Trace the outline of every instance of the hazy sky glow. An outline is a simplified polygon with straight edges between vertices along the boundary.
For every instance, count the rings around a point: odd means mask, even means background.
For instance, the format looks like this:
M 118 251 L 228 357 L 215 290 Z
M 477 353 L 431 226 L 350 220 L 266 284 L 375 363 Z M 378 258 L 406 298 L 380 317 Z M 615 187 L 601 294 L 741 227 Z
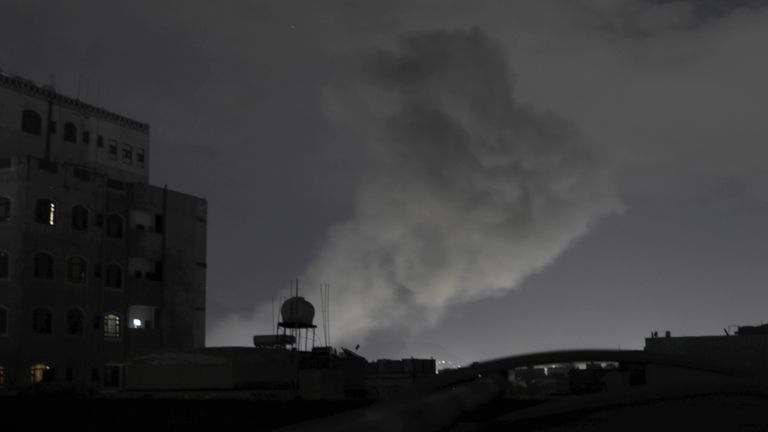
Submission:
M 768 1 L 541 0 L 522 2 L 431 0 L 410 1 L 138 2 L 0 0 L 0 68 L 46 84 L 53 73 L 58 90 L 152 124 L 151 181 L 209 199 L 208 343 L 249 345 L 251 334 L 269 332 L 272 296 L 286 295 L 288 278 L 301 275 L 304 295 L 319 305 L 319 282 L 331 283 L 334 335 L 368 356 L 428 355 L 463 362 L 546 348 L 639 347 L 649 331 L 670 329 L 677 334 L 711 334 L 731 324 L 755 324 L 767 320 L 768 190 L 766 101 Z

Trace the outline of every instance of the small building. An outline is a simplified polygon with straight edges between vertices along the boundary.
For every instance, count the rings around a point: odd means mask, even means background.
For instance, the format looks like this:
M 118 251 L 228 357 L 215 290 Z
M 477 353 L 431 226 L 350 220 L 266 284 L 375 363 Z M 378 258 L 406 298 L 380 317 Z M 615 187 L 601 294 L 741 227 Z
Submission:
M 417 359 L 411 358 L 398 360 L 381 359 L 367 363 L 365 370 L 365 386 L 374 398 L 385 398 L 393 395 L 415 383 L 430 377 L 434 377 L 437 372 L 436 363 L 435 359 Z
M 645 339 L 645 351 L 672 354 L 679 354 L 701 358 L 713 363 L 740 368 L 757 372 L 763 372 L 768 371 L 768 324 L 758 326 L 739 326 L 735 333 L 731 334 L 726 330 L 723 335 L 674 337 L 667 331 L 664 336 L 659 336 L 655 331 L 651 337 Z

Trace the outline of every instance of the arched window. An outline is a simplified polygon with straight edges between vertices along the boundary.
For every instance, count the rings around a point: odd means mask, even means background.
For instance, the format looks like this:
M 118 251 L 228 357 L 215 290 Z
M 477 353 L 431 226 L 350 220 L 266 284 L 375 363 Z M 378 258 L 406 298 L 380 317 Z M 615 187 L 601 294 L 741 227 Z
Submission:
M 0 221 L 6 221 L 10 219 L 11 213 L 11 202 L 9 198 L 0 196 Z
M 7 279 L 9 276 L 9 253 L 0 250 L 0 279 Z
M 105 286 L 113 288 L 122 288 L 122 267 L 116 264 L 108 264 L 105 269 Z
M 107 218 L 107 236 L 113 238 L 123 238 L 123 229 L 124 221 L 122 217 L 116 214 L 110 214 Z
M 67 278 L 69 282 L 76 283 L 86 283 L 87 268 L 87 264 L 85 259 L 81 257 L 72 257 L 68 259 L 67 272 Z
M 37 200 L 36 205 L 36 222 L 45 225 L 53 226 L 55 223 L 55 203 L 51 200 L 46 198 L 42 198 Z
M 75 230 L 86 231 L 88 226 L 88 210 L 83 206 L 79 205 L 72 208 L 72 228 Z
M 31 383 L 34 384 L 39 383 L 50 380 L 52 371 L 51 367 L 45 364 L 35 364 L 30 367 L 30 373 Z
M 52 331 L 52 314 L 50 310 L 43 308 L 37 308 L 33 311 L 32 328 L 33 332 L 39 334 L 50 334 Z
M 22 114 L 22 131 L 35 135 L 40 136 L 42 133 L 42 118 L 38 113 L 33 110 L 24 110 Z
M 104 336 L 110 338 L 119 338 L 121 333 L 121 329 L 120 316 L 114 313 L 108 313 L 104 315 Z
M 0 306 L 0 336 L 6 336 L 8 333 L 8 310 L 4 307 Z
M 54 261 L 53 256 L 47 253 L 42 252 L 34 255 L 34 259 L 33 274 L 35 278 L 44 279 L 53 279 L 54 275 Z
M 76 143 L 77 141 L 77 128 L 72 122 L 67 122 L 64 126 L 64 133 L 63 137 L 64 141 Z
M 83 331 L 84 314 L 82 310 L 76 307 L 73 307 L 67 311 L 67 335 L 82 335 Z

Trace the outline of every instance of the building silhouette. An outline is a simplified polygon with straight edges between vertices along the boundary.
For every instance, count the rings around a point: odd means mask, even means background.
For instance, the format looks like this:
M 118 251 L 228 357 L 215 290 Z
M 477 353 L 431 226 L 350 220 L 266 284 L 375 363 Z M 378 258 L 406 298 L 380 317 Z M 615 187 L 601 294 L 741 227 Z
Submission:
M 18 388 L 42 381 L 90 387 L 121 386 L 123 367 L 130 358 L 164 350 L 204 347 L 206 271 L 206 200 L 149 184 L 150 142 L 149 125 L 63 95 L 52 89 L 0 71 L 0 386 Z

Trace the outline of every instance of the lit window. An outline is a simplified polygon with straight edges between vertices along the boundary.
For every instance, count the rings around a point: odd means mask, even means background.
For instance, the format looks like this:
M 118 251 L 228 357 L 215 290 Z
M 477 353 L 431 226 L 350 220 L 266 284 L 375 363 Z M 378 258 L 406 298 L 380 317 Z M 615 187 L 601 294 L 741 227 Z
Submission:
M 109 313 L 104 315 L 104 336 L 110 338 L 120 338 L 120 318 L 117 314 Z
M 11 202 L 9 198 L 5 197 L 0 197 L 0 221 L 6 221 L 10 218 Z
M 52 331 L 52 314 L 49 310 L 42 308 L 36 308 L 33 313 L 33 318 L 32 329 L 34 333 L 41 334 L 50 334 Z
M 25 110 L 22 114 L 22 131 L 26 132 L 31 134 L 40 136 L 42 132 L 42 119 L 40 115 L 36 112 L 32 110 Z
M 69 142 L 73 142 L 73 143 L 77 142 L 77 128 L 72 122 L 66 122 L 64 128 L 64 133 L 63 140 Z
M 51 369 L 48 365 L 42 364 L 38 364 L 31 366 L 30 371 L 31 376 L 30 376 L 32 384 L 40 383 L 44 381 L 49 379 Z
M 36 203 L 36 221 L 41 224 L 52 226 L 55 224 L 55 203 L 49 199 L 39 199 Z
M 82 311 L 78 308 L 71 308 L 67 313 L 67 335 L 82 335 L 83 331 L 83 325 L 84 315 Z
M 53 279 L 54 272 L 53 269 L 53 258 L 50 254 L 44 253 L 38 253 L 34 255 L 34 259 L 33 274 L 35 278 L 44 279 Z
M 157 327 L 157 308 L 152 306 L 140 305 L 131 305 L 128 310 L 128 328 L 133 329 L 149 329 Z
M 68 281 L 74 283 L 86 283 L 87 265 L 85 259 L 78 257 L 72 257 L 68 259 L 68 264 L 67 277 Z
M 9 254 L 4 251 L 0 251 L 0 279 L 7 279 L 9 276 Z
M 72 208 L 72 228 L 79 231 L 83 231 L 87 230 L 88 220 L 88 210 L 84 207 L 79 205 Z

